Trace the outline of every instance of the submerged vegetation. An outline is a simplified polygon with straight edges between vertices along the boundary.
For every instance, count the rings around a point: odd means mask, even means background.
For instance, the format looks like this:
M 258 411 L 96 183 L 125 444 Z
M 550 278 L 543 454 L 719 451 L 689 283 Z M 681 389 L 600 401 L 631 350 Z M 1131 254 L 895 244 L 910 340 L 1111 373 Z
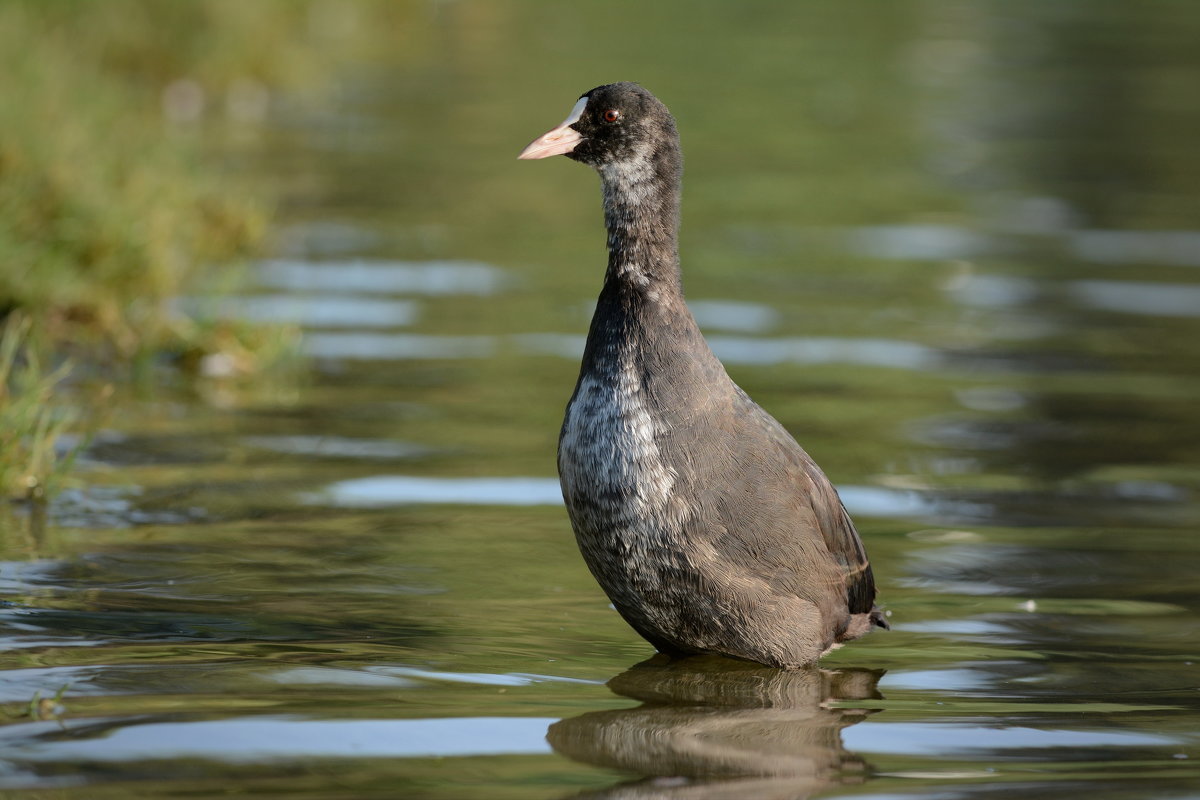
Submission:
M 254 191 L 203 151 L 197 131 L 213 125 L 251 127 L 265 116 L 274 89 L 297 84 L 319 85 L 320 64 L 337 48 L 311 46 L 336 25 L 322 18 L 319 4 L 226 0 L 180 3 L 111 2 L 82 4 L 61 0 L 10 0 L 0 5 L 0 68 L 6 79 L 0 105 L 0 313 L 9 319 L 3 339 L 3 380 L 0 384 L 0 484 L 9 497 L 42 494 L 66 463 L 54 460 L 54 442 L 79 419 L 61 369 L 44 371 L 40 365 L 70 358 L 87 366 L 86 374 L 119 377 L 146 363 L 167 363 L 185 371 L 218 363 L 223 375 L 257 373 L 288 349 L 280 333 L 183 314 L 178 298 L 231 285 L 229 277 L 262 245 L 272 200 L 267 191 Z

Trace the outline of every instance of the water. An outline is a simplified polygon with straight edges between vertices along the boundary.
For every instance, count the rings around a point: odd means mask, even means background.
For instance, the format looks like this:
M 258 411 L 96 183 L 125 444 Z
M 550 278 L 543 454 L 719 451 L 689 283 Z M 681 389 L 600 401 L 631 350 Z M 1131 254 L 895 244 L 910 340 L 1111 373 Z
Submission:
M 125 400 L 84 461 L 87 486 L 64 494 L 42 525 L 13 510 L 1 526 L 0 785 L 14 797 L 210 796 L 258 792 L 294 797 L 1025 797 L 1200 798 L 1200 469 L 1197 413 L 1200 287 L 1197 12 L 1187 3 L 698 4 L 464 4 L 412 5 L 412 38 L 385 63 L 350 65 L 326 104 L 279 101 L 270 128 L 226 145 L 233 163 L 288 189 L 275 255 L 257 267 L 255 290 L 226 304 L 226 314 L 301 323 L 317 375 L 304 386 L 229 387 L 217 382 Z M 735 378 L 797 435 L 839 485 L 868 545 L 894 629 L 841 650 L 810 672 L 786 673 L 719 659 L 662 664 L 608 607 L 577 555 L 554 482 L 554 443 L 604 262 L 596 177 L 566 160 L 518 164 L 514 154 L 599 81 L 639 78 L 676 111 L 687 156 L 683 242 L 686 287 L 706 331 Z

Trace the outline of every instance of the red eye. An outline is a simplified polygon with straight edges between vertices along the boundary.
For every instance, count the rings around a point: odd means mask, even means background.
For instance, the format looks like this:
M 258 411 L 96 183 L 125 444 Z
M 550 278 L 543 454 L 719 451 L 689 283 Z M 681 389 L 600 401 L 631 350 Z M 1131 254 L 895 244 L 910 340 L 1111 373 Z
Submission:
M 608 109 L 603 114 L 603 119 L 607 122 L 616 122 L 620 117 L 620 111 L 616 109 Z

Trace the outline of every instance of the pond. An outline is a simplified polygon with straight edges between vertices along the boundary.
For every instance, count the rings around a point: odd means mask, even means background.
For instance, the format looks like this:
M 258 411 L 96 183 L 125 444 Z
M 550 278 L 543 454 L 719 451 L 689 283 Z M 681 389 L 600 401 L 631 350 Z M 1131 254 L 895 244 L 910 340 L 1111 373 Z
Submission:
M 40 520 L 14 511 L 0 525 L 0 705 L 0 786 L 16 797 L 228 796 L 464 798 L 1007 797 L 1175 798 L 1200 796 L 1200 150 L 1200 11 L 1183 2 L 658 3 L 417 3 L 390 59 L 350 66 L 321 104 L 280 98 L 265 129 L 215 142 L 230 166 L 284 191 L 276 247 L 221 314 L 298 323 L 315 373 L 303 383 L 230 388 L 219 381 L 127 396 L 83 458 L 84 487 L 66 491 Z M 686 292 L 701 326 L 734 379 L 796 435 L 835 481 L 865 540 L 893 628 L 839 650 L 811 671 L 783 672 L 719 658 L 664 662 L 615 615 L 578 556 L 554 476 L 556 438 L 605 262 L 597 178 L 568 159 L 518 163 L 515 154 L 597 83 L 639 80 L 672 107 L 687 158 L 681 247 Z

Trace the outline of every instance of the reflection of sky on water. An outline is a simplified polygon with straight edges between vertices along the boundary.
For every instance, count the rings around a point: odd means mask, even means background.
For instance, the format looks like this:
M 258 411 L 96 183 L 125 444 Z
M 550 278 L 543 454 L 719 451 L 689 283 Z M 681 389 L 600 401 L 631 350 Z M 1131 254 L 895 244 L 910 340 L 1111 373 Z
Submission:
M 963 667 L 962 668 L 918 670 L 896 670 L 888 672 L 880 681 L 880 688 L 886 691 L 896 689 L 946 691 L 965 691 L 984 688 L 990 685 L 995 680 L 992 676 L 981 670 Z M 910 625 L 906 625 L 904 630 L 914 630 Z
M 439 261 L 417 262 L 386 260 L 356 260 L 316 262 L 301 260 L 276 259 L 260 262 L 256 277 L 262 286 L 296 292 L 310 292 L 319 291 L 432 295 L 491 295 L 501 290 L 507 283 L 504 273 L 495 267 L 480 262 L 460 261 Z
M 989 308 L 1020 306 L 1034 299 L 1037 294 L 1038 283 L 1030 279 L 996 275 L 973 274 L 954 280 L 947 288 L 948 292 L 960 302 L 967 305 Z
M 843 245 L 849 252 L 872 258 L 890 260 L 934 261 L 977 258 L 981 256 L 999 254 L 1024 255 L 1049 248 L 1059 249 L 1078 261 L 1104 265 L 1150 264 L 1164 266 L 1200 267 L 1200 232 L 1181 230 L 1144 231 L 1112 229 L 1029 229 L 1025 237 L 1014 231 L 993 232 L 950 225 L 898 224 L 846 229 L 842 237 Z
M 457 336 L 453 335 L 343 332 L 324 332 L 307 334 L 303 342 L 304 350 L 310 357 L 330 359 L 379 360 L 481 358 L 491 357 L 496 351 L 496 339 L 488 336 Z
M 373 476 L 335 483 L 304 499 L 311 504 L 317 504 L 359 508 L 385 507 L 420 503 L 479 505 L 562 505 L 561 490 L 557 479 L 528 477 L 456 478 L 440 478 L 419 476 Z
M 928 722 L 912 723 L 886 723 L 869 720 L 845 730 L 843 735 L 847 748 L 864 753 L 913 754 L 944 753 L 965 753 L 977 750 L 1001 751 L 1006 750 L 1081 747 L 1143 747 L 1181 744 L 1181 740 L 1170 736 L 1132 731 L 1086 730 L 1058 727 L 1043 729 L 1028 727 L 988 727 L 976 725 Z
M 113 693 L 93 683 L 93 679 L 107 675 L 107 670 L 101 665 L 42 667 L 20 669 L 11 669 L 0 672 L 0 703 L 27 704 L 32 696 L 40 692 L 43 697 L 53 697 L 62 686 L 69 685 L 73 696 L 82 696 Z M 130 688 L 131 693 L 137 690 Z
M 1067 244 L 1072 255 L 1081 260 L 1093 263 L 1118 265 L 1137 264 L 1154 264 L 1168 266 L 1200 267 L 1200 232 L 1182 230 L 1174 231 L 1100 230 L 1075 230 L 1067 235 Z
M 407 442 L 381 439 L 356 439 L 334 436 L 285 435 L 281 436 L 252 436 L 243 438 L 242 442 L 249 446 L 279 453 L 321 457 L 381 460 L 410 458 L 425 455 L 431 451 L 428 447 Z
M 508 341 L 526 353 L 576 359 L 582 355 L 585 339 L 584 335 L 547 333 L 518 334 L 511 337 L 438 335 L 399 333 L 320 332 L 307 334 L 304 341 L 305 352 L 317 358 L 375 360 L 485 358 L 496 355 Z M 724 363 L 764 366 L 778 364 L 853 364 L 904 369 L 934 369 L 941 363 L 938 351 L 915 343 L 883 339 L 860 339 L 825 337 L 756 338 L 717 335 L 708 337 L 709 345 Z
M 920 370 L 936 368 L 941 360 L 937 350 L 916 343 L 885 339 L 869 338 L 858 339 L 830 337 L 756 338 L 723 336 L 708 337 L 709 343 L 716 355 L 726 363 L 753 365 L 767 365 L 788 363 L 807 364 L 850 364 Z
M 380 233 L 362 225 L 336 220 L 312 220 L 280 225 L 275 234 L 279 252 L 293 256 L 326 257 L 359 253 L 379 246 L 382 239 Z
M 905 260 L 940 260 L 972 258 L 997 250 L 999 245 L 997 239 L 963 228 L 946 225 L 889 225 L 864 227 L 849 229 L 845 234 L 845 247 L 850 252 L 871 258 Z
M 281 294 L 252 296 L 226 299 L 221 304 L 222 314 L 256 322 L 284 322 L 313 328 L 336 327 L 383 328 L 407 326 L 417 321 L 419 309 L 417 301 L 367 297 L 352 295 L 309 295 Z
M 556 719 L 535 717 L 464 717 L 441 719 L 309 719 L 293 716 L 186 722 L 153 722 L 116 727 L 99 717 L 73 726 L 74 739 L 39 738 L 37 731 L 50 735 L 59 730 L 57 721 L 10 726 L 0 736 L 10 758 L 36 762 L 75 759 L 86 761 L 117 762 L 157 759 L 203 758 L 235 764 L 320 757 L 377 758 L 519 754 L 542 754 L 552 752 L 545 740 L 546 729 Z M 96 731 L 96 738 L 86 738 L 90 728 Z
M 1157 316 L 1200 317 L 1200 286 L 1185 284 L 1155 283 L 1129 281 L 1081 280 L 1069 284 L 1070 291 L 1079 300 L 1090 307 L 1102 310 Z
M 295 322 L 310 329 L 303 346 L 310 356 L 325 359 L 384 360 L 490 358 L 514 345 L 519 351 L 577 359 L 583 351 L 583 334 L 532 333 L 507 336 L 400 333 L 377 330 L 416 323 L 420 308 L 414 300 L 378 295 L 486 295 L 501 291 L 508 282 L 501 270 L 483 263 L 458 261 L 405 262 L 387 261 L 347 261 L 313 262 L 281 259 L 260 263 L 259 280 L 264 287 L 293 292 L 321 292 L 325 294 L 271 294 L 239 298 L 226 304 L 234 313 L 247 319 Z M 914 342 L 882 338 L 738 336 L 718 333 L 707 338 L 717 356 L 732 365 L 843 364 L 918 370 L 937 369 L 945 364 L 938 349 Z M 849 249 L 876 258 L 937 259 L 964 257 L 993 250 L 987 237 L 947 225 L 896 225 L 856 229 L 846 236 Z M 1107 280 L 1080 280 L 1062 284 L 1065 297 L 1087 307 L 1135 314 L 1200 317 L 1200 290 L 1191 285 Z M 960 304 L 983 308 L 1015 308 L 1032 304 L 1049 285 L 1030 278 L 968 271 L 947 281 L 944 290 Z M 711 331 L 760 334 L 780 324 L 780 312 L 765 304 L 711 299 L 690 302 L 700 326 Z M 1097 256 L 1097 242 L 1120 241 L 1127 250 L 1137 241 L 1144 252 L 1180 262 L 1198 238 L 1148 231 L 1133 239 L 1107 237 L 1115 231 L 1076 231 L 1090 256 Z M 1044 335 L 1050 328 L 1029 322 L 1031 334 Z
M 316 685 L 411 688 L 423 684 L 464 684 L 509 687 L 526 686 L 542 683 L 559 683 L 600 685 L 604 682 L 564 677 L 525 673 L 499 673 L 453 672 L 394 665 L 376 665 L 357 669 L 309 666 L 289 668 L 272 672 L 265 676 L 271 682 L 286 685 Z
M 795 337 L 777 338 L 716 335 L 706 337 L 713 351 L 725 364 L 766 366 L 777 364 L 853 364 L 910 369 L 933 369 L 941 363 L 938 351 L 916 343 L 884 339 L 861 339 L 830 337 Z M 518 335 L 512 338 L 527 352 L 577 359 L 583 354 L 585 337 L 577 334 L 536 333 Z
M 562 505 L 562 497 L 558 479 L 550 477 L 431 477 L 411 475 L 380 475 L 337 482 L 305 497 L 306 503 L 357 508 L 391 507 L 412 504 L 511 505 Z M 852 514 L 865 517 L 903 517 L 932 513 L 939 502 L 914 491 L 865 486 L 843 486 L 838 488 L 843 501 Z
M 523 686 L 541 683 L 560 683 L 594 685 L 602 685 L 604 681 L 588 680 L 560 676 L 526 673 L 510 673 L 452 672 L 393 665 L 379 665 L 366 668 L 370 673 L 394 676 L 401 676 L 421 681 L 437 683 L 461 683 L 488 686 Z
M 1009 627 L 1001 623 L 980 619 L 961 618 L 963 619 L 929 620 L 904 624 L 898 627 L 906 631 L 964 637 L 988 637 L 988 641 L 994 644 L 1014 642 Z M 988 593 L 975 584 L 963 583 L 954 584 L 942 582 L 934 586 L 917 581 L 912 581 L 906 585 L 928 589 L 935 589 L 945 594 L 956 594 L 977 595 Z
M 701 329 L 706 330 L 722 330 L 746 333 L 763 333 L 777 325 L 780 319 L 779 312 L 765 304 L 722 300 L 689 300 L 688 305 Z

